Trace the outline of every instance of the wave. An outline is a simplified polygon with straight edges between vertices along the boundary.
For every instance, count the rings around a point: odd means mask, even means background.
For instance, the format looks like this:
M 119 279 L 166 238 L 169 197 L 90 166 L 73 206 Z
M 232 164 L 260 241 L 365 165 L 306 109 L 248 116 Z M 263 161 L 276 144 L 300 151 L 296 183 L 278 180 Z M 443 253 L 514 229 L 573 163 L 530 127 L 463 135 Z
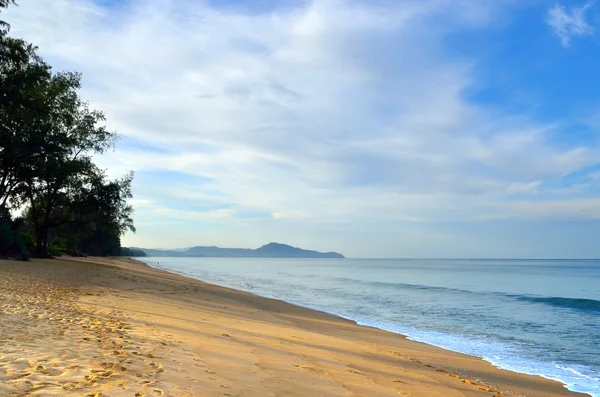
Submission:
M 364 282 L 360 280 L 345 278 L 335 278 L 336 281 L 364 284 L 379 288 L 385 288 L 434 291 L 447 293 L 477 295 L 493 295 L 515 299 L 519 301 L 544 304 L 555 307 L 565 308 L 590 312 L 596 312 L 600 313 L 600 301 L 592 299 L 578 298 L 554 297 L 548 297 L 496 292 L 476 291 L 447 287 L 416 284 L 374 281 L 376 282 Z
M 591 299 L 568 298 L 564 297 L 539 297 L 523 295 L 507 295 L 515 298 L 520 301 L 539 303 L 557 307 L 596 312 L 600 313 L 600 301 Z
M 334 278 L 333 280 L 338 282 L 360 284 L 364 285 L 367 284 L 372 287 L 383 288 L 421 290 L 444 292 L 471 294 L 488 294 L 484 292 L 479 292 L 455 288 L 449 287 L 425 285 L 423 284 L 415 284 L 394 282 L 372 281 L 368 281 L 366 282 L 362 280 L 347 278 Z

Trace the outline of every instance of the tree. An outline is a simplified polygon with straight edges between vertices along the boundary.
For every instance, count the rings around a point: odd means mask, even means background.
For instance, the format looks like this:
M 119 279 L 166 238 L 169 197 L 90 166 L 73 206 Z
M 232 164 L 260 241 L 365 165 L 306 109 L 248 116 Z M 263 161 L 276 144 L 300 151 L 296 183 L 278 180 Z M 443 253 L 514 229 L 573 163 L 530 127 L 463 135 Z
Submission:
M 9 199 L 14 198 L 15 190 L 19 181 L 19 170 L 29 165 L 29 155 L 35 134 L 40 132 L 34 128 L 34 121 L 38 119 L 42 113 L 48 113 L 48 109 L 41 100 L 41 94 L 45 86 L 51 78 L 50 67 L 37 56 L 35 47 L 20 40 L 4 36 L 0 40 L 0 207 L 6 207 Z
M 117 136 L 102 125 L 104 113 L 90 109 L 87 103 L 81 100 L 77 92 L 81 85 L 81 74 L 69 72 L 56 73 L 36 54 L 37 48 L 21 40 L 8 37 L 8 24 L 0 20 L 0 216 L 0 230 L 14 230 L 14 225 L 23 225 L 22 221 L 15 223 L 10 218 L 10 209 L 26 207 L 26 218 L 35 236 L 35 249 L 40 254 L 47 255 L 50 239 L 63 240 L 75 250 L 86 249 L 101 252 L 112 252 L 116 256 L 120 251 L 120 236 L 127 230 L 135 231 L 132 218 L 133 208 L 126 203 L 131 196 L 132 174 L 110 182 L 93 162 L 92 157 L 113 147 Z M 0 0 L 0 11 L 11 4 L 15 4 L 15 0 Z
M 10 203 L 17 206 L 28 205 L 36 237 L 36 247 L 40 254 L 46 253 L 49 229 L 61 225 L 60 212 L 55 211 L 58 206 L 65 206 L 76 191 L 86 183 L 86 179 L 95 178 L 96 168 L 90 156 L 105 151 L 114 144 L 116 136 L 98 124 L 105 120 L 102 112 L 91 110 L 79 97 L 76 91 L 80 88 L 81 74 L 68 72 L 52 73 L 51 68 L 36 53 L 36 48 L 20 40 L 10 38 L 4 35 L 1 42 L 0 57 L 2 61 L 0 65 L 0 206 L 5 207 Z
M 0 20 L 0 207 L 7 208 L 8 200 L 14 197 L 14 190 L 18 183 L 17 171 L 28 164 L 28 155 L 25 144 L 30 137 L 27 127 L 31 130 L 31 123 L 43 110 L 40 105 L 40 98 L 41 88 L 51 77 L 51 69 L 36 53 L 37 48 L 21 39 L 10 38 L 7 34 L 10 27 L 4 22 Z M 0 0 L 0 10 L 17 3 L 13 0 Z
M 87 255 L 114 256 L 119 255 L 121 249 L 120 244 L 120 238 L 127 230 L 135 232 L 132 216 L 134 208 L 126 201 L 132 197 L 131 185 L 133 178 L 133 172 L 120 179 L 109 181 L 103 172 L 99 171 L 93 177 L 85 181 L 85 185 L 79 188 L 66 205 L 57 207 L 57 225 L 52 237 L 68 251 L 89 254 Z
M 120 253 L 119 256 L 141 257 L 146 257 L 147 255 L 143 250 L 123 247 L 125 248 L 122 248 Z
M 17 175 L 18 187 L 15 188 L 21 203 L 28 203 L 36 237 L 36 250 L 41 254 L 45 254 L 48 246 L 48 235 L 50 230 L 65 223 L 64 214 L 60 209 L 68 206 L 81 190 L 97 176 L 97 170 L 90 156 L 103 152 L 113 146 L 116 136 L 98 124 L 104 120 L 104 115 L 100 112 L 89 109 L 87 104 L 78 97 L 77 91 L 80 87 L 81 76 L 76 73 L 54 73 L 39 85 L 37 103 L 40 105 L 35 118 L 29 118 L 20 131 L 26 138 L 20 141 L 24 153 L 28 153 L 28 166 L 19 168 Z
M 23 120 L 31 117 L 30 112 L 36 111 L 33 98 L 36 94 L 36 87 L 40 77 L 48 77 L 49 69 L 35 53 L 35 47 L 21 40 L 12 38 L 7 36 L 9 25 L 0 19 L 0 255 L 6 257 L 13 257 L 21 259 L 27 259 L 31 235 L 23 232 L 24 222 L 22 218 L 12 219 L 8 206 L 8 200 L 14 197 L 15 189 L 18 185 L 17 173 L 19 169 L 26 165 L 26 154 L 23 150 L 22 143 L 24 136 L 18 133 Z M 5 8 L 11 4 L 15 4 L 14 0 L 0 0 L 0 9 Z
M 16 5 L 16 1 L 14 0 L 0 0 L 0 9 L 2 8 L 6 8 L 10 5 Z M 8 30 L 10 26 L 9 25 L 9 24 L 2 20 L 0 20 L 0 30 Z
M 0 257 L 11 257 L 24 260 L 28 260 L 29 256 L 25 240 L 26 234 L 22 233 L 24 225 L 24 220 L 21 218 L 17 218 L 16 220 L 12 220 L 9 212 L 6 208 L 0 207 Z

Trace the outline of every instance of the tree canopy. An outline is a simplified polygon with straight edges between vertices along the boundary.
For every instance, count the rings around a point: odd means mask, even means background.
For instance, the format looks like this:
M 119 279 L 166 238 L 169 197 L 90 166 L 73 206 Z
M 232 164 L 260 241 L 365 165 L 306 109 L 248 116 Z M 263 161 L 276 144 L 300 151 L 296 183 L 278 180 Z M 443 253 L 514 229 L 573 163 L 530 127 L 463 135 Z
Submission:
M 0 233 L 13 236 L 4 238 L 13 250 L 19 234 L 31 234 L 34 238 L 31 249 L 34 254 L 45 255 L 58 248 L 73 253 L 91 253 L 95 255 L 117 255 L 121 252 L 120 237 L 127 231 L 135 231 L 132 217 L 133 209 L 126 201 L 132 197 L 131 187 L 133 178 L 132 172 L 120 179 L 109 180 L 104 170 L 98 169 L 92 158 L 114 147 L 117 136 L 103 125 L 105 118 L 104 113 L 92 109 L 79 97 L 82 76 L 74 72 L 55 72 L 37 53 L 37 47 L 22 40 L 8 36 L 8 26 L 3 21 L 0 25 L 0 227 Z M 24 215 L 23 219 L 11 220 L 9 210 L 20 210 Z M 16 3 L 11 0 L 0 0 L 0 9 Z M 10 248 L 3 248 L 0 241 L 0 255 L 6 255 Z M 16 243 L 21 248 L 27 244 Z
M 14 4 L 12 5 L 16 4 L 16 1 L 14 0 L 0 0 L 0 8 L 5 8 L 9 6 L 7 5 Z
M 12 5 L 16 5 L 16 1 L 14 0 L 0 0 L 0 9 L 3 8 L 5 8 L 12 4 Z M 0 21 L 0 30 L 3 29 L 7 29 L 10 27 L 9 26 L 5 21 L 1 20 Z

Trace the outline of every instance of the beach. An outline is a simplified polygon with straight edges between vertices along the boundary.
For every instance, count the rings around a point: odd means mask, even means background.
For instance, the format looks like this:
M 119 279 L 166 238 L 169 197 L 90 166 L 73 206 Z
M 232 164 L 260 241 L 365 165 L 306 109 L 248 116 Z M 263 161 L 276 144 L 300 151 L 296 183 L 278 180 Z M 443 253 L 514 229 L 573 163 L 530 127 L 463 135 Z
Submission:
M 480 359 L 409 340 L 397 334 L 359 325 L 339 317 L 268 298 L 211 284 L 153 268 L 136 261 L 93 258 L 70 258 L 26 262 L 0 261 L 0 395 L 55 396 L 457 396 L 585 396 L 566 390 L 560 383 L 541 378 L 498 369 Z

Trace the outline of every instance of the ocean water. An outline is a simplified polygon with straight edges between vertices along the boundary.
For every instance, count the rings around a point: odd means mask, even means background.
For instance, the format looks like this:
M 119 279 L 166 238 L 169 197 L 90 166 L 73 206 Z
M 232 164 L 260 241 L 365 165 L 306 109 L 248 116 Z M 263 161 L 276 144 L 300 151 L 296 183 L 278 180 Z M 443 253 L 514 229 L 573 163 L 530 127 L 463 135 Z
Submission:
M 600 260 L 481 260 L 401 259 L 379 260 L 355 259 L 242 259 L 220 258 L 143 258 L 149 265 L 220 285 L 248 291 L 331 313 L 371 326 L 406 335 L 412 339 L 482 358 L 501 368 L 541 376 L 560 381 L 569 389 L 600 397 Z

